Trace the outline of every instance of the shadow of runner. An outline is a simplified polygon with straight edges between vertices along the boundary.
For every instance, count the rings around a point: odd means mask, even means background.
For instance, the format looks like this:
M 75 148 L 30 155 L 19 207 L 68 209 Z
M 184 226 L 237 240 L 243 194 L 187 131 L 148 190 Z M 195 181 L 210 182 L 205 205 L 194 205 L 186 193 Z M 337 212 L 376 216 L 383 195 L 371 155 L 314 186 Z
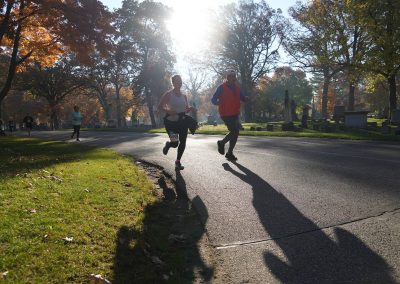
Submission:
M 177 172 L 176 192 L 164 181 L 159 179 L 159 184 L 163 193 L 164 199 L 145 208 L 143 231 L 139 232 L 126 226 L 122 226 L 118 232 L 116 240 L 116 249 L 114 261 L 114 278 L 112 283 L 191 283 L 210 281 L 213 275 L 213 270 L 203 260 L 199 251 L 198 244 L 204 233 L 204 228 L 186 195 L 186 184 L 181 174 Z M 203 206 L 202 212 L 208 212 L 200 198 L 196 197 L 193 201 L 198 206 Z
M 265 263 L 273 274 L 284 283 L 395 283 L 391 273 L 391 269 L 384 259 L 368 247 L 359 239 L 349 232 L 341 228 L 333 229 L 337 243 L 328 237 L 319 227 L 301 213 L 287 198 L 272 187 L 263 179 L 245 167 L 235 162 L 234 164 L 241 172 L 234 169 L 227 163 L 222 164 L 225 169 L 253 187 L 253 204 L 266 231 L 277 245 L 281 248 L 288 262 L 283 261 L 271 252 L 265 252 L 264 257 Z

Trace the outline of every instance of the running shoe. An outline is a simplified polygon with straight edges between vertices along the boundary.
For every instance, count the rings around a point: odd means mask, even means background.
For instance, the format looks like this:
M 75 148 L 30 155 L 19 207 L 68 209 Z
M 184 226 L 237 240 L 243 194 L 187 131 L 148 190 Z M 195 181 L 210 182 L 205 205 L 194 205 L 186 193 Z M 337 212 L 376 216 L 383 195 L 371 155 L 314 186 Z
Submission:
M 227 159 L 231 161 L 236 161 L 237 159 L 237 157 L 232 154 L 234 153 L 228 153 L 225 155 L 226 159 Z
M 165 144 L 162 151 L 164 155 L 167 155 L 168 152 L 170 147 L 169 142 L 165 142 Z
M 175 164 L 175 170 L 178 170 L 179 171 L 184 169 L 184 165 L 183 167 L 181 163 L 180 162 L 180 161 L 176 161 Z
M 218 152 L 222 155 L 226 154 L 225 153 L 225 149 L 224 146 L 225 146 L 221 140 L 219 140 L 218 142 L 217 140 Z

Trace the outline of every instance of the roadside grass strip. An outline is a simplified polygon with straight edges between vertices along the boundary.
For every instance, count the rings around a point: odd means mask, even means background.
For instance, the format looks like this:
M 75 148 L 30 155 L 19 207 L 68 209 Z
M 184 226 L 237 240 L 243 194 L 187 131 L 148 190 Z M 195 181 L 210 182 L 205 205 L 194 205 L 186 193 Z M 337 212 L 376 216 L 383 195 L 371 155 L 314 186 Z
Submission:
M 244 130 L 239 131 L 241 136 L 259 136 L 282 137 L 326 138 L 337 139 L 362 140 L 371 140 L 394 141 L 400 141 L 400 136 L 392 134 L 383 134 L 376 131 L 373 131 L 361 129 L 337 130 L 334 132 L 323 132 L 310 129 L 301 129 L 301 131 L 280 131 L 281 125 L 276 123 L 276 129 L 273 131 L 268 131 L 262 130 L 260 131 L 250 130 L 251 127 L 257 128 L 258 127 L 265 128 L 266 124 L 256 123 L 244 123 L 243 126 Z M 203 125 L 195 132 L 198 134 L 219 135 L 223 135 L 227 134 L 228 130 L 226 126 L 222 124 L 215 125 L 217 126 L 209 125 Z M 164 133 L 166 132 L 164 128 L 158 128 L 148 131 L 152 133 Z
M 116 254 L 117 247 L 121 245 L 118 235 L 121 231 L 136 232 L 136 236 L 131 238 L 126 247 L 136 247 L 140 241 L 140 234 L 144 231 L 143 223 L 146 216 L 146 207 L 154 205 L 157 201 L 152 185 L 143 171 L 133 164 L 131 159 L 122 156 L 110 150 L 94 148 L 83 145 L 27 138 L 19 138 L 5 137 L 0 140 L 0 283 L 89 283 L 89 274 L 101 274 L 104 278 L 113 280 L 117 264 Z M 138 262 L 138 274 L 145 267 L 140 265 L 140 260 L 131 260 Z M 119 270 L 131 268 L 118 267 Z

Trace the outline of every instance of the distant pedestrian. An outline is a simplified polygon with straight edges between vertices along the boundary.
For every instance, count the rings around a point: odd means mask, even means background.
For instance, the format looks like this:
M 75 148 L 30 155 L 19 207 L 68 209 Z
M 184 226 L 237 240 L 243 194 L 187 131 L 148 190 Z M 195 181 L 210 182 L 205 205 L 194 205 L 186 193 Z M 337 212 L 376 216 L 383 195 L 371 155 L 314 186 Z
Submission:
M 33 123 L 34 121 L 33 117 L 30 116 L 28 112 L 27 115 L 24 117 L 23 122 L 25 124 L 25 128 L 26 128 L 28 132 L 28 136 L 31 136 L 31 132 L 33 127 Z
M 3 125 L 4 123 L 2 119 L 0 117 L 0 136 L 6 136 L 6 135 L 3 129 Z
M 165 93 L 162 97 L 158 107 L 159 111 L 166 113 L 164 120 L 165 128 L 171 140 L 166 142 L 163 148 L 163 154 L 166 156 L 170 148 L 178 148 L 177 153 L 177 157 L 175 163 L 175 170 L 183 170 L 184 168 L 181 163 L 181 159 L 185 149 L 188 132 L 187 113 L 196 110 L 192 107 L 189 107 L 188 103 L 187 96 L 181 92 L 182 80 L 180 75 L 174 75 L 171 79 L 173 89 Z
M 8 126 L 9 132 L 10 132 L 12 133 L 15 129 L 15 124 L 13 119 L 10 119 L 8 122 Z
M 225 153 L 225 144 L 229 142 L 229 147 L 225 157 L 229 160 L 236 161 L 237 157 L 233 153 L 239 135 L 239 131 L 241 127 L 240 120 L 240 111 L 241 101 L 245 102 L 249 101 L 249 97 L 243 94 L 237 80 L 235 71 L 231 70 L 227 72 L 227 73 L 225 82 L 218 87 L 211 100 L 214 105 L 218 105 L 218 108 L 221 119 L 223 120 L 229 131 L 229 133 L 221 140 L 217 141 L 218 152 L 223 156 Z
M 79 108 L 78 106 L 74 106 L 74 110 L 72 113 L 72 118 L 73 132 L 71 135 L 71 139 L 73 139 L 75 134 L 76 134 L 76 141 L 80 141 L 79 136 L 80 138 L 80 130 L 82 122 L 83 117 L 79 110 Z

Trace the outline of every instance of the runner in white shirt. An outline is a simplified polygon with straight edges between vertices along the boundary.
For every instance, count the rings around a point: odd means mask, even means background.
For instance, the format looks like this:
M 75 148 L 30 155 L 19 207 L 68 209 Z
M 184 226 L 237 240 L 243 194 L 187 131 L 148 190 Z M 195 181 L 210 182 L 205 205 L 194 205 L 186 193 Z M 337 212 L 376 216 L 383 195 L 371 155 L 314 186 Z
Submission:
M 174 75 L 171 79 L 173 89 L 165 93 L 161 99 L 158 109 L 166 114 L 164 120 L 165 128 L 171 141 L 166 142 L 163 151 L 165 156 L 168 152 L 170 147 L 174 148 L 178 147 L 177 154 L 177 158 L 175 162 L 175 169 L 180 171 L 184 169 L 180 161 L 185 149 L 188 131 L 188 127 L 183 120 L 185 113 L 196 110 L 194 108 L 188 106 L 187 96 L 181 92 L 182 82 L 180 75 Z

